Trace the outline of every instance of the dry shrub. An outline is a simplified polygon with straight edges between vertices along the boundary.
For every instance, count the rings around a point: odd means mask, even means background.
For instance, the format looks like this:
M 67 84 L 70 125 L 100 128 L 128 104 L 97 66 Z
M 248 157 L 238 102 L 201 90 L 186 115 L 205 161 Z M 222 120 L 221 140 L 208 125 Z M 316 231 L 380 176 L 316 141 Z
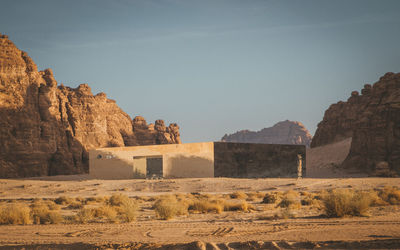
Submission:
M 76 215 L 64 215 L 63 218 L 63 223 L 66 224 L 72 224 L 77 222 Z
M 400 190 L 397 188 L 393 186 L 394 187 L 385 186 L 384 189 L 379 192 L 379 197 L 384 201 L 392 205 L 396 205 L 400 204 Z
M 120 206 L 120 207 L 119 211 L 121 215 L 122 220 L 125 222 L 131 222 L 135 220 L 137 216 L 138 206 L 137 202 L 131 199 L 130 199 L 126 201 Z
M 281 208 L 280 215 L 276 216 L 283 219 L 295 218 L 295 214 L 292 211 L 290 207 L 286 207 L 282 209 Z
M 263 199 L 262 203 L 269 204 L 275 204 L 278 198 L 276 193 L 266 193 Z
M 75 199 L 70 197 L 65 196 L 61 196 L 57 198 L 53 201 L 57 204 L 62 205 L 67 205 L 75 201 Z
M 59 211 L 53 211 L 55 210 L 59 210 L 60 206 L 56 204 L 51 200 L 42 200 L 38 199 L 40 200 L 35 200 L 31 205 L 31 213 L 33 220 L 34 224 L 57 224 L 63 222 L 64 220 L 62 216 Z
M 224 211 L 237 211 L 250 212 L 251 209 L 254 210 L 254 207 L 249 204 L 245 201 L 235 202 L 227 202 L 227 201 L 223 203 L 224 207 Z
M 107 201 L 107 198 L 103 196 L 96 196 L 94 197 L 90 197 L 86 198 L 85 203 L 88 204 L 103 203 Z
M 56 204 L 53 200 L 49 200 L 35 199 L 31 205 L 30 207 L 33 208 L 37 206 L 48 206 L 46 207 L 50 210 L 59 210 L 61 208 L 60 205 Z
M 75 217 L 75 221 L 79 223 L 87 223 L 94 219 L 94 210 L 92 209 L 84 208 L 80 210 L 79 210 Z
M 151 202 L 158 200 L 154 197 L 148 197 L 147 201 L 150 202 Z
M 48 200 L 46 201 L 45 202 L 45 203 L 48 207 L 50 210 L 60 210 L 61 207 L 53 201 L 52 200 Z
M 186 200 L 187 201 L 195 199 L 196 197 L 196 196 L 190 193 L 186 193 L 188 194 L 177 194 L 175 195 L 177 199 L 178 200 L 182 200 L 182 201 Z M 197 196 L 198 197 L 202 197 L 200 196 L 205 197 L 203 196 L 211 197 L 211 195 L 209 194 L 203 194 L 205 195 L 201 195 Z
M 93 208 L 87 209 L 89 210 L 91 210 L 92 216 L 92 218 L 102 218 L 106 219 L 110 222 L 117 222 L 117 219 L 118 213 L 114 207 L 108 205 L 104 205 L 104 206 Z M 87 214 L 91 213 L 88 210 Z M 86 210 L 86 209 L 84 209 L 79 212 Z M 90 215 L 89 216 L 90 218 Z
M 385 206 L 389 204 L 389 203 L 385 201 L 380 197 L 378 192 L 374 190 L 370 190 L 368 191 L 364 191 L 370 196 L 371 202 L 371 206 Z
M 84 203 L 86 202 L 86 198 L 80 197 L 75 197 L 75 200 L 79 202 Z
M 129 197 L 127 195 L 119 193 L 115 193 L 117 194 L 113 194 L 109 199 L 109 204 L 113 206 L 119 206 L 123 204 L 123 203 L 128 201 L 129 199 Z
M 336 190 L 332 190 L 322 195 L 322 201 L 324 205 L 325 212 L 328 217 L 333 217 L 356 216 L 365 216 L 373 200 L 369 192 L 355 191 L 348 189 L 340 189 Z
M 59 211 L 50 210 L 48 205 L 43 203 L 42 204 L 38 203 L 39 204 L 33 204 L 31 211 L 32 217 L 35 224 L 57 224 L 63 222 L 63 218 Z
M 230 193 L 230 198 L 233 199 L 246 199 L 247 197 L 247 195 L 243 192 L 241 191 L 237 191 L 235 192 L 231 194 Z
M 301 205 L 305 206 L 316 205 L 318 204 L 317 200 L 315 200 L 315 195 L 311 193 L 307 192 L 301 192 L 300 194 L 303 196 L 301 200 Z
M 81 209 L 85 206 L 79 201 L 72 201 L 67 207 L 67 209 Z
M 188 199 L 213 199 L 217 198 L 218 195 L 206 193 L 201 194 L 199 193 L 191 193 L 189 197 L 188 195 Z
M 224 203 L 217 200 L 211 201 L 205 199 L 201 199 L 193 202 L 194 203 L 190 205 L 189 208 L 190 211 L 194 211 L 202 213 L 215 212 L 219 214 L 224 210 Z
M 245 200 L 250 201 L 254 201 L 258 199 L 261 199 L 265 197 L 265 194 L 260 192 L 250 192 L 248 193 L 247 194 L 247 199 Z
M 30 210 L 29 207 L 23 204 L 18 203 L 16 204 L 6 205 L 0 207 L 0 224 L 21 224 L 23 225 L 32 223 L 30 214 Z
M 178 215 L 183 215 L 187 214 L 188 210 L 188 205 L 187 203 L 182 201 L 178 201 L 175 196 L 163 196 L 158 199 L 155 203 L 153 207 L 154 207 L 156 215 L 158 218 L 166 220 L 171 219 Z
M 292 190 L 288 190 L 283 196 L 280 202 L 277 206 L 283 208 L 289 208 L 287 207 L 294 208 L 300 208 L 301 206 L 300 202 L 299 201 L 300 197 L 298 192 Z

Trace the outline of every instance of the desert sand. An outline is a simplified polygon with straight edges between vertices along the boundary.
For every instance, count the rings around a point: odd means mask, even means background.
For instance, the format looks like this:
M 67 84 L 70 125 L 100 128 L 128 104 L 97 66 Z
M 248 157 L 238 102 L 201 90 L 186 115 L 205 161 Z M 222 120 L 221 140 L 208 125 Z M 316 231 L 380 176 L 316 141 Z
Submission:
M 294 218 L 274 218 L 274 214 L 279 213 L 279 209 L 274 205 L 261 203 L 262 198 L 248 201 L 255 209 L 250 212 L 230 212 L 199 214 L 198 213 L 179 216 L 170 220 L 161 220 L 156 217 L 152 205 L 155 199 L 149 199 L 140 203 L 140 210 L 136 221 L 129 223 L 103 223 L 36 225 L 0 225 L 0 249 L 19 249 L 24 246 L 28 249 L 60 249 L 135 248 L 198 249 L 258 249 L 267 248 L 274 249 L 307 248 L 400 248 L 400 205 L 394 205 L 371 208 L 367 217 L 327 218 L 322 215 L 321 210 L 307 206 L 293 210 Z M 73 176 L 59 176 L 22 179 L 0 179 L 0 202 L 18 201 L 23 202 L 38 198 L 56 198 L 61 196 L 82 197 L 104 196 L 120 193 L 133 197 L 154 197 L 164 194 L 177 194 L 196 193 L 220 195 L 241 191 L 246 193 L 255 192 L 288 191 L 286 190 L 313 192 L 335 188 L 348 188 L 364 190 L 389 186 L 400 186 L 400 178 L 342 178 L 318 179 L 314 178 L 292 179 L 239 179 L 217 178 L 148 180 L 102 180 L 90 179 L 88 175 L 77 175 Z

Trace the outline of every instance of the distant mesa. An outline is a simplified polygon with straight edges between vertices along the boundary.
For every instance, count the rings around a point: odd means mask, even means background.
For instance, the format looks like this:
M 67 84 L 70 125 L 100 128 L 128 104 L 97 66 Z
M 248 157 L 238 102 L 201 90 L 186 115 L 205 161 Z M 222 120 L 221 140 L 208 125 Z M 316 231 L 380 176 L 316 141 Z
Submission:
M 373 176 L 396 176 L 400 175 L 400 73 L 394 73 L 388 72 L 372 85 L 366 84 L 362 90 L 360 95 L 358 91 L 353 91 L 346 102 L 341 101 L 330 106 L 325 112 L 323 119 L 319 124 L 310 146 L 313 148 L 341 141 L 347 138 L 352 138 L 350 150 L 341 167 L 347 170 L 350 169 Z
M 228 142 L 255 143 L 278 144 L 287 144 L 304 145 L 309 147 L 311 142 L 312 137 L 309 132 L 301 122 L 295 121 L 291 121 L 287 120 L 276 123 L 274 126 L 257 131 L 242 130 L 232 134 L 222 137 L 221 141 Z
M 175 124 L 165 125 L 163 120 L 158 120 L 153 124 L 147 124 L 143 117 L 137 117 L 132 120 L 129 116 L 117 106 L 114 100 L 108 99 L 105 93 L 93 95 L 88 84 L 81 84 L 76 89 L 57 84 L 51 69 L 38 71 L 36 65 L 26 52 L 19 50 L 7 36 L 0 33 L 0 178 L 86 173 L 88 169 L 88 150 L 96 147 L 123 146 L 180 143 L 179 125 Z

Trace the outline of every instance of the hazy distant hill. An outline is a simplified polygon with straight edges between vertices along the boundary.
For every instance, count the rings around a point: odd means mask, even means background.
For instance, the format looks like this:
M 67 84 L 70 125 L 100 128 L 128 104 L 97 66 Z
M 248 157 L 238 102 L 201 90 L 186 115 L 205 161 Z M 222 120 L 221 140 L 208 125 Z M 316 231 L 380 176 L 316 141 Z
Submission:
M 301 122 L 296 121 L 292 121 L 286 120 L 278 123 L 271 127 L 262 129 L 260 131 L 256 131 L 242 130 L 230 135 L 225 135 L 220 141 L 231 142 L 256 143 L 281 144 L 288 144 L 305 145 L 309 148 L 311 141 L 312 137 L 308 131 Z

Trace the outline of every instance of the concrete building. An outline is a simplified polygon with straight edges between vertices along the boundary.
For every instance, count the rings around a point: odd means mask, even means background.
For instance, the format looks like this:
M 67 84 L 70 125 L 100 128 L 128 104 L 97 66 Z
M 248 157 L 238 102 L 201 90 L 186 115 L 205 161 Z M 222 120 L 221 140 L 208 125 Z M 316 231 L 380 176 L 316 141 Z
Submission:
M 89 173 L 91 177 L 101 179 L 123 179 L 146 178 L 187 178 L 220 177 L 255 178 L 278 177 L 297 177 L 305 174 L 305 164 L 306 150 L 304 145 L 286 145 L 218 142 L 206 142 L 202 143 L 172 144 L 141 146 L 100 148 L 89 151 Z

